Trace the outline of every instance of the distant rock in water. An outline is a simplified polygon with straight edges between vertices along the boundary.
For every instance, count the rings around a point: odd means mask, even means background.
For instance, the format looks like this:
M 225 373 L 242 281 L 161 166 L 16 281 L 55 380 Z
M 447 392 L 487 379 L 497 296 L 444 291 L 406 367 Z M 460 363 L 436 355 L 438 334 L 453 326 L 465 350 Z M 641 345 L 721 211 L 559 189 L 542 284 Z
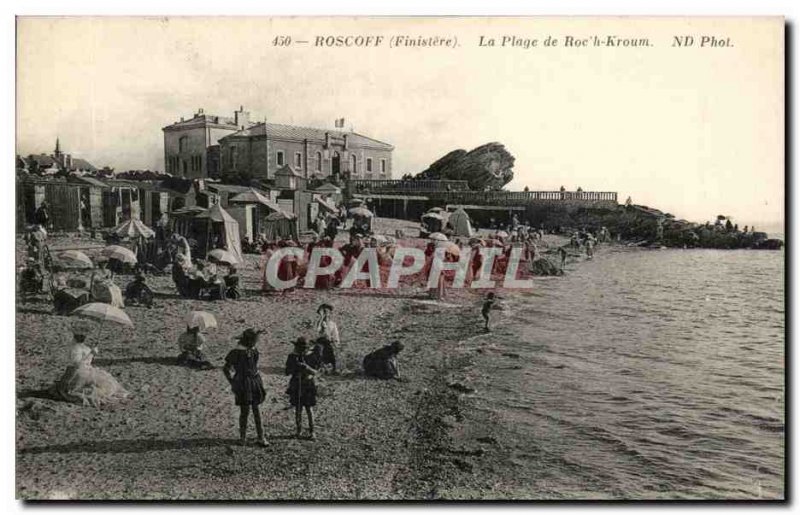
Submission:
M 513 179 L 513 167 L 515 159 L 505 148 L 501 143 L 492 142 L 478 147 L 468 152 L 462 149 L 452 151 L 436 161 L 425 170 L 416 176 L 417 179 L 436 180 L 464 180 L 468 182 L 470 189 L 483 191 L 492 190 L 499 190 Z

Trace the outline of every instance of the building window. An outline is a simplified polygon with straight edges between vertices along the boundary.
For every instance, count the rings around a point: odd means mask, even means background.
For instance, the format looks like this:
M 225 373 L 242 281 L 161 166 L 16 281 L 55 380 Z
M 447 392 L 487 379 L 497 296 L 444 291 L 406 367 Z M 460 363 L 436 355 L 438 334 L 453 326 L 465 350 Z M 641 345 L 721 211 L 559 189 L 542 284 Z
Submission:
M 322 172 L 322 153 L 317 151 L 316 156 L 316 171 L 318 172 Z
M 356 173 L 357 175 L 357 159 L 355 154 L 351 154 L 351 173 L 355 175 Z
M 380 162 L 380 170 L 381 174 L 386 174 L 387 169 L 386 168 L 386 159 L 381 159 Z
M 277 165 L 279 166 L 283 166 L 284 164 L 284 152 L 282 151 L 277 151 L 276 159 L 277 161 Z
M 187 136 L 183 136 L 179 138 L 179 152 L 182 153 L 186 151 L 188 144 L 188 138 Z
M 372 158 L 367 158 L 366 161 L 366 172 L 368 173 L 372 173 L 373 169 L 372 168 Z
M 302 168 L 302 155 L 300 152 L 296 152 L 295 155 L 295 167 L 298 168 Z
M 235 170 L 237 165 L 238 150 L 236 146 L 231 146 L 229 152 L 229 161 L 231 169 Z

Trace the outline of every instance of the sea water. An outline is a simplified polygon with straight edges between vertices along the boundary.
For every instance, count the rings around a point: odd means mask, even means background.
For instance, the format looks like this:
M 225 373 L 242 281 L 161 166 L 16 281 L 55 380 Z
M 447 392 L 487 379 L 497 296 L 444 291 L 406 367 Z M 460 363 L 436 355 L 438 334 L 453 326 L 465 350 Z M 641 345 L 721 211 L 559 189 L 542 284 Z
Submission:
M 546 459 L 549 486 L 560 495 L 581 497 L 718 499 L 723 498 L 773 499 L 784 497 L 784 412 L 785 368 L 784 255 L 783 251 L 649 250 L 601 247 L 595 258 L 569 268 L 566 277 L 537 280 L 533 291 L 510 296 L 492 339 L 496 347 L 520 355 L 519 366 L 493 375 L 484 392 L 494 409 L 526 434 Z

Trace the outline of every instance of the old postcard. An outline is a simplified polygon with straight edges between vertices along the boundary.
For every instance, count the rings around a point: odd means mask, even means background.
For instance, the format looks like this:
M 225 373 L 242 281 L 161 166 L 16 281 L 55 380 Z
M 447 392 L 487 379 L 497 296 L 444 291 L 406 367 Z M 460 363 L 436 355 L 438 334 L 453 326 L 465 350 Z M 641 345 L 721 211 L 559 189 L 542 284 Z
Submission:
M 16 87 L 16 496 L 25 500 L 785 500 L 784 20 L 780 18 L 497 17 L 76 17 L 18 17 Z

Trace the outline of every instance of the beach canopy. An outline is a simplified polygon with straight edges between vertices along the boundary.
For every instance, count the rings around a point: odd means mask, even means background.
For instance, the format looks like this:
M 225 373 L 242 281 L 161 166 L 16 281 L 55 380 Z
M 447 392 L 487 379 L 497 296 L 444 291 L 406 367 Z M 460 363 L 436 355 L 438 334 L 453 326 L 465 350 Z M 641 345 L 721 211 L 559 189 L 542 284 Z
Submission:
M 230 265 L 235 265 L 240 263 L 234 255 L 230 252 L 224 249 L 215 249 L 208 253 L 208 259 L 215 262 Z
M 137 262 L 137 258 L 133 251 L 127 248 L 117 245 L 112 245 L 105 248 L 101 251 L 101 254 L 109 259 L 114 259 L 123 263 L 136 264 Z
M 201 331 L 210 328 L 218 328 L 217 321 L 213 314 L 205 311 L 191 311 L 186 318 L 186 325 L 190 328 L 198 327 Z
M 73 311 L 70 315 L 90 319 L 101 322 L 109 322 L 130 327 L 133 327 L 133 323 L 124 311 L 109 304 L 96 302 L 83 305 Z
M 56 259 L 56 264 L 64 268 L 79 268 L 83 269 L 88 268 L 93 268 L 94 265 L 90 258 L 83 252 L 76 250 L 67 250 L 57 254 Z
M 440 213 L 436 212 L 430 212 L 423 214 L 421 218 L 424 220 L 440 220 L 440 221 L 444 220 L 444 218 Z
M 313 190 L 314 193 L 335 194 L 341 193 L 341 189 L 333 184 L 329 183 L 325 183 L 318 187 Z
M 459 208 L 451 214 L 448 220 L 448 224 L 452 227 L 454 236 L 471 237 L 474 232 L 470 222 L 469 216 L 463 208 Z
M 373 217 L 373 213 L 366 208 L 362 207 L 354 207 L 347 212 L 352 216 L 371 218 Z
M 428 236 L 429 239 L 435 241 L 448 241 L 448 240 L 447 236 L 439 232 L 434 232 Z
M 179 217 L 188 216 L 192 217 L 203 213 L 207 211 L 207 209 L 199 206 L 186 206 L 173 211 L 172 211 L 171 215 Z
M 145 238 L 150 238 L 155 237 L 155 233 L 152 229 L 148 227 L 140 220 L 136 218 L 132 218 L 123 222 L 112 230 L 113 233 L 122 238 L 136 238 L 140 237 Z

